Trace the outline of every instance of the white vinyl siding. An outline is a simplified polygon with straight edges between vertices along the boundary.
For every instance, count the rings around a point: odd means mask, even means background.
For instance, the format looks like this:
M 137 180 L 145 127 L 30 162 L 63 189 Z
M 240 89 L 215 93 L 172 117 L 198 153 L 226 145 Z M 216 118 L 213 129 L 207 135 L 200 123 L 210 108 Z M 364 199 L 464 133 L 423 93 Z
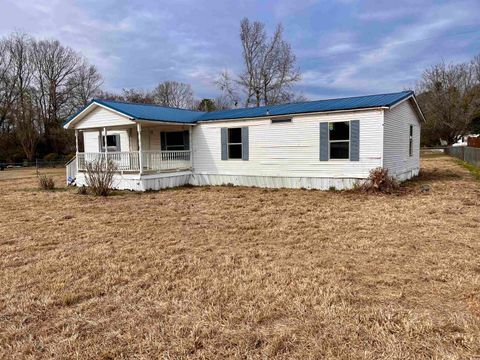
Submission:
M 89 131 L 83 131 L 84 142 L 84 146 L 85 152 L 100 152 L 100 145 L 99 138 L 100 134 L 99 130 L 91 130 Z M 115 130 L 107 130 L 107 135 L 116 135 L 116 134 L 120 135 L 120 146 L 122 152 L 126 152 L 130 151 L 129 138 L 129 130 Z
M 190 129 L 188 126 L 166 125 L 151 125 L 147 126 L 143 125 L 142 128 L 142 144 L 143 150 L 156 151 L 161 151 L 161 137 L 160 133 L 163 131 L 182 131 Z M 136 128 L 132 128 L 130 137 L 131 149 L 130 151 L 138 151 L 137 138 L 137 132 Z
M 270 119 L 211 122 L 200 123 L 193 128 L 194 158 L 194 172 L 200 174 L 209 174 L 293 177 L 365 178 L 371 169 L 380 166 L 382 162 L 382 126 L 383 112 L 379 110 L 370 110 L 339 113 L 293 116 L 291 123 L 279 124 L 272 124 Z M 319 162 L 319 122 L 347 121 L 360 120 L 360 158 L 358 162 L 350 162 L 343 160 L 331 160 L 327 162 Z M 249 162 L 233 162 L 221 160 L 221 146 L 220 127 L 241 127 L 249 126 Z
M 399 177 L 403 174 L 413 171 L 418 171 L 420 164 L 420 124 L 419 119 L 410 102 L 411 101 L 404 101 L 391 109 L 385 111 L 384 122 L 384 167 L 387 168 L 392 175 Z M 409 153 L 410 126 L 413 126 L 412 157 Z
M 103 127 L 115 126 L 130 125 L 134 125 L 135 123 L 126 117 L 119 114 L 113 111 L 98 106 L 76 124 L 75 125 L 75 129 L 85 129 Z

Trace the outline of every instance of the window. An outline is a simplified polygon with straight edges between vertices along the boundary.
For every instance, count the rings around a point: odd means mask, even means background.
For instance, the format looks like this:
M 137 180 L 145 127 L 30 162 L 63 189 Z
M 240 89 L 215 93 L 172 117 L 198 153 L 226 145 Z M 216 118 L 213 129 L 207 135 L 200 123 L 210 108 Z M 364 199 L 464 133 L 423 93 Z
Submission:
M 249 129 L 246 125 L 245 127 L 231 128 L 223 127 L 219 129 L 221 138 L 220 137 L 221 151 L 221 160 L 227 160 L 231 159 L 240 160 L 249 160 Z
M 241 128 L 229 128 L 228 131 L 228 138 L 227 142 L 228 150 L 228 159 L 242 159 L 242 133 Z
M 120 151 L 120 142 L 119 135 L 108 135 L 108 133 L 106 137 L 107 141 L 107 151 L 114 152 Z M 102 147 L 101 145 L 101 149 L 103 153 L 105 150 L 105 136 L 101 135 L 101 141 Z
M 413 125 L 410 125 L 409 128 L 409 155 L 410 157 L 413 156 Z
M 187 150 L 188 144 L 185 143 L 187 139 L 184 133 L 184 131 L 175 131 L 173 132 L 162 132 L 162 150 Z
M 292 121 L 292 119 L 290 118 L 284 118 L 282 119 L 272 119 L 271 122 L 272 124 L 279 123 L 291 123 Z
M 350 122 L 330 122 L 329 125 L 329 129 L 328 133 L 329 137 L 329 159 L 349 159 L 350 135 Z

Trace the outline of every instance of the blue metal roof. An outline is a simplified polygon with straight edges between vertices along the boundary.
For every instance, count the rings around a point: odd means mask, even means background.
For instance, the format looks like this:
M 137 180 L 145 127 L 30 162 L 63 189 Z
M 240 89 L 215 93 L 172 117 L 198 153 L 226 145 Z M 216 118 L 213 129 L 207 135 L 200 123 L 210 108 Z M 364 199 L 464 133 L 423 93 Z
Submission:
M 126 115 L 139 120 L 165 121 L 169 122 L 186 123 L 193 123 L 197 117 L 203 114 L 203 112 L 198 111 L 167 107 L 151 104 L 143 104 L 95 99 L 93 101 L 118 111 Z
M 362 96 L 314 101 L 267 106 L 247 108 L 225 110 L 210 112 L 204 112 L 174 108 L 164 107 L 151 104 L 141 104 L 97 99 L 93 99 L 90 103 L 68 119 L 65 124 L 69 122 L 88 106 L 94 102 L 108 107 L 136 120 L 144 120 L 170 122 L 189 124 L 195 123 L 199 121 L 222 120 L 263 117 L 307 113 L 348 110 L 391 106 L 414 94 L 411 90 L 394 93 Z
M 258 117 L 295 114 L 304 113 L 334 111 L 347 110 L 378 107 L 389 107 L 412 95 L 413 91 L 402 91 L 404 92 L 343 98 L 314 101 L 278 105 L 249 108 L 225 110 L 205 113 L 197 118 L 196 121 L 202 121 L 228 119 L 251 118 Z

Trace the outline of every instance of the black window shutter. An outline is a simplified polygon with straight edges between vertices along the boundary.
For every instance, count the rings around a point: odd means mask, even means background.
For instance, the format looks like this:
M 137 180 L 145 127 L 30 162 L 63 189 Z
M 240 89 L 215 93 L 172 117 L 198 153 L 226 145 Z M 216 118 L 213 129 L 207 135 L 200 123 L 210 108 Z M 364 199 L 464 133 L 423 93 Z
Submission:
M 249 131 L 248 127 L 243 127 L 241 128 L 242 144 L 242 160 L 249 160 Z

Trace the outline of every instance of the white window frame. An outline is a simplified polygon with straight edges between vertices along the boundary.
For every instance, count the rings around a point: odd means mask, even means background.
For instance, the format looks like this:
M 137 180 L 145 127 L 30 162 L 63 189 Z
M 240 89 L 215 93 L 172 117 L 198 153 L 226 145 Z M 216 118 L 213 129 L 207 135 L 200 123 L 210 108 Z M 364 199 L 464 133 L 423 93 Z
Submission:
M 409 157 L 413 157 L 413 130 L 414 128 L 412 124 L 410 124 L 409 127 Z
M 242 160 L 243 148 L 243 139 L 242 128 L 240 127 L 235 127 L 231 128 L 227 128 L 227 160 Z M 239 129 L 240 131 L 241 142 L 239 143 L 231 143 L 230 140 L 230 130 L 232 130 L 233 129 Z M 230 155 L 230 145 L 240 145 L 240 146 L 241 151 L 240 152 L 241 156 L 238 158 L 231 158 Z
M 333 122 L 328 122 L 328 160 L 339 161 L 350 161 L 350 151 L 351 131 L 351 121 L 337 121 Z M 349 136 L 348 140 L 330 140 L 330 124 L 339 123 L 343 123 L 348 123 L 349 129 Z M 331 148 L 330 144 L 333 143 L 341 143 L 343 142 L 347 142 L 348 144 L 348 158 L 331 158 Z
M 109 137 L 113 136 L 115 140 L 116 145 L 114 146 L 107 146 L 107 151 L 110 152 L 121 152 L 121 149 L 120 149 L 118 144 L 116 143 L 117 137 L 117 135 L 120 140 L 120 138 L 119 134 L 107 134 L 106 137 L 103 134 L 101 137 L 101 145 L 102 152 L 105 152 L 105 145 L 106 147 L 105 141 L 108 145 L 108 137 Z

